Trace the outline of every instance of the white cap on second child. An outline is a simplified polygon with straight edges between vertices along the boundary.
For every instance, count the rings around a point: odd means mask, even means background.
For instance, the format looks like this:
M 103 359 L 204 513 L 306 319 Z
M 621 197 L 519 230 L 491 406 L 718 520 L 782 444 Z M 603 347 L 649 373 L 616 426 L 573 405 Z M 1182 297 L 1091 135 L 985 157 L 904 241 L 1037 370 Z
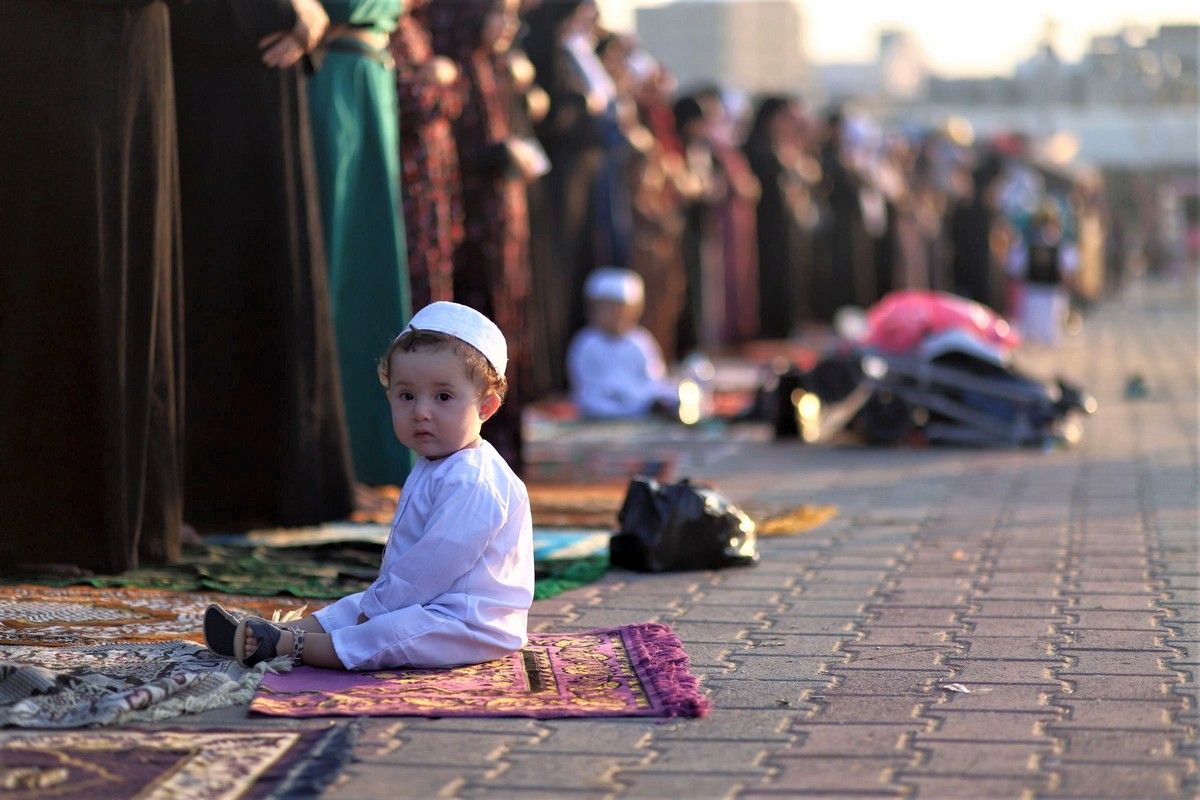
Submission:
M 416 313 L 401 333 L 411 330 L 435 331 L 456 337 L 478 349 L 502 377 L 505 373 L 508 358 L 506 341 L 503 334 L 493 321 L 475 309 L 456 303 L 445 301 L 438 301 L 426 306 Z
M 641 304 L 644 299 L 644 282 L 639 274 L 629 269 L 610 267 L 601 267 L 592 271 L 587 277 L 584 288 L 585 298 L 592 300 L 606 300 L 620 302 L 632 305 Z

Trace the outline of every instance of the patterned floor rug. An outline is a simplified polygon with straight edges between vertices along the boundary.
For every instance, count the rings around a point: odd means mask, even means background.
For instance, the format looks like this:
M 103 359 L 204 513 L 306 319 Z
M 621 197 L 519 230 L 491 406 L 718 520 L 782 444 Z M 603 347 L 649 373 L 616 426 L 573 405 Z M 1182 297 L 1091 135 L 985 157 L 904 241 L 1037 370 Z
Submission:
M 202 644 L 201 622 L 205 608 L 215 601 L 239 615 L 252 614 L 270 619 L 275 610 L 283 613 L 305 609 L 313 611 L 325 604 L 319 601 L 308 602 L 290 597 L 265 597 L 211 593 L 191 593 L 127 587 L 0 585 L 0 645 L 33 645 L 45 647 L 61 647 L 83 643 L 146 642 L 164 642 L 181 639 Z
M 399 670 L 368 672 L 344 672 L 301 667 L 290 672 L 265 676 L 250 707 L 251 712 L 288 717 L 334 716 L 521 717 L 539 718 L 636 716 L 692 717 L 705 715 L 709 703 L 698 690 L 679 639 L 665 625 L 646 623 L 577 633 L 531 633 L 529 645 L 509 657 L 479 665 L 442 670 Z
M 247 671 L 231 659 L 218 657 L 200 645 L 184 641 L 119 643 L 64 647 L 0 646 L 0 726 L 64 728 L 163 720 L 183 714 L 248 703 L 266 669 L 265 663 Z
M 350 755 L 352 742 L 348 726 L 338 725 L 315 730 L 261 731 L 229 730 L 137 730 L 69 732 L 28 731 L 0 734 L 0 795 L 9 800 L 41 798 L 122 800 L 136 798 L 143 800 L 253 800 L 269 797 L 314 797 L 329 783 Z

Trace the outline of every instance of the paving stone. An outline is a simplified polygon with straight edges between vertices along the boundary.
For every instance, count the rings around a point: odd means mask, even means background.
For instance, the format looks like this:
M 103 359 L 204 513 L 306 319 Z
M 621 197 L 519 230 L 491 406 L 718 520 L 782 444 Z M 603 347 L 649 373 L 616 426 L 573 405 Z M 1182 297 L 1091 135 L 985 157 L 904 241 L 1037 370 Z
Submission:
M 1022 777 L 1031 776 L 1038 772 L 1039 764 L 1042 757 L 1052 752 L 1051 742 L 1031 744 L 1027 742 L 1009 743 L 990 742 L 985 744 L 981 743 L 950 741 L 919 741 L 916 748 L 922 755 L 919 766 L 902 771 L 903 778 L 911 778 L 914 774 L 951 776 L 956 775 L 977 775 Z
M 1173 716 L 1180 708 L 1182 698 L 1176 700 L 1168 697 L 1160 700 L 1126 700 L 1071 698 L 1062 698 L 1059 703 L 1070 710 L 1069 716 L 1055 723 L 1050 729 L 1069 731 L 1074 728 L 1091 729 L 1150 730 L 1179 730 L 1173 720 Z
M 929 721 L 920 719 L 912 719 L 901 725 L 895 724 L 883 726 L 876 724 L 839 721 L 834 724 L 816 724 L 809 722 L 797 722 L 789 729 L 800 741 L 789 749 L 789 753 L 814 757 L 823 756 L 840 757 L 852 752 L 856 755 L 911 758 L 912 752 L 910 744 L 913 734 L 928 727 Z
M 1085 596 L 1091 594 L 1119 594 L 1159 596 L 1162 590 L 1156 586 L 1154 581 L 1140 580 L 1130 581 L 1090 580 L 1071 581 L 1070 593 L 1080 596 Z
M 514 800 L 610 800 L 622 791 L 623 787 L 616 785 L 604 788 L 556 787 L 551 788 L 520 786 L 513 787 L 472 784 L 467 784 L 456 789 L 452 795 L 442 795 L 447 797 L 458 798 L 485 798 L 486 800 L 510 798 Z M 412 797 L 422 797 L 413 793 Z
M 1060 780 L 1056 791 L 1075 796 L 1106 798 L 1162 797 L 1178 793 L 1187 768 L 1182 764 L 1144 764 L 1113 762 L 1088 762 L 1080 763 L 1065 761 L 1053 769 Z
M 676 772 L 730 774 L 766 776 L 766 770 L 760 764 L 773 749 L 768 742 L 752 740 L 747 741 L 731 740 L 690 740 L 685 744 L 654 746 L 649 747 L 654 756 L 646 768 L 658 772 Z
M 1073 570 L 1072 579 L 1072 584 L 1090 584 L 1094 582 L 1101 583 L 1110 581 L 1120 583 L 1138 583 L 1143 585 L 1151 580 L 1150 570 L 1143 568 L 1090 566 L 1085 564 L 1078 566 Z
M 687 620 L 672 620 L 670 624 L 671 630 L 684 642 L 685 650 L 689 642 L 704 642 L 721 644 L 735 642 L 745 639 L 747 633 L 752 630 L 764 630 L 768 624 L 764 621 L 758 620 L 745 623 L 729 623 L 699 622 Z
M 1058 628 L 1066 623 L 1056 619 L 1049 618 L 1015 619 L 1011 618 L 982 618 L 963 620 L 970 627 L 967 637 L 1010 638 L 1045 638 L 1060 634 Z
M 827 693 L 814 701 L 819 709 L 807 719 L 807 723 L 838 724 L 874 722 L 881 725 L 897 725 L 909 727 L 920 712 L 923 698 L 915 696 L 846 695 L 838 693 Z
M 957 648 L 952 646 L 940 645 L 917 647 L 861 647 L 849 643 L 841 648 L 853 658 L 839 665 L 839 669 L 849 670 L 862 669 L 936 669 L 943 666 L 946 658 L 955 655 Z
M 766 620 L 766 631 L 781 633 L 803 633 L 813 635 L 828 635 L 837 634 L 849 638 L 853 638 L 855 625 L 859 620 L 834 617 L 806 617 L 789 614 L 780 614 Z
M 578 631 L 613 627 L 642 622 L 661 622 L 674 627 L 676 614 L 659 612 L 650 614 L 633 610 L 611 609 L 600 606 L 577 609 L 577 617 L 572 622 L 570 629 Z
M 734 665 L 734 669 L 729 677 L 745 680 L 768 680 L 815 679 L 820 678 L 820 670 L 823 665 L 829 663 L 830 657 L 825 655 L 801 656 L 773 654 L 757 651 L 732 653 L 729 658 Z
M 764 785 L 767 777 L 765 770 L 746 773 L 690 773 L 675 771 L 659 771 L 655 769 L 647 768 L 634 771 L 617 772 L 616 778 L 628 787 L 619 796 L 633 800 L 648 798 L 655 800 L 665 800 L 669 798 L 694 798 L 698 800 L 722 800 L 726 798 L 741 797 L 746 789 Z
M 1073 730 L 1068 737 L 1063 738 L 1061 759 L 1078 762 L 1118 762 L 1125 763 L 1154 762 L 1175 757 L 1178 744 L 1185 738 L 1185 734 L 1153 731 L 1107 730 Z
M 807 678 L 796 678 L 776 680 L 750 680 L 743 678 L 711 677 L 703 683 L 704 690 L 710 692 L 713 705 L 718 709 L 744 710 L 748 709 L 771 710 L 811 711 L 814 707 L 804 699 L 809 692 L 823 690 L 829 685 L 827 680 Z
M 806 572 L 803 581 L 806 588 L 826 583 L 832 583 L 844 586 L 857 584 L 872 587 L 881 583 L 888 578 L 888 572 L 883 570 L 849 570 L 833 569 L 826 566 L 820 566 Z
M 736 652 L 752 651 L 766 653 L 773 653 L 778 655 L 834 657 L 839 652 L 838 645 L 845 639 L 842 633 L 826 634 L 818 634 L 783 632 L 771 629 L 763 631 L 753 631 L 746 635 L 746 647 Z
M 1001 589 L 1011 591 L 1018 587 L 1034 586 L 1043 588 L 1053 586 L 1062 586 L 1066 584 L 1066 578 L 1062 575 L 1019 571 L 997 571 L 989 572 L 981 586 L 990 591 L 997 592 Z
M 1062 615 L 1066 600 L 1058 599 L 1049 602 L 1039 601 L 1017 600 L 976 597 L 971 603 L 971 610 L 964 618 L 971 620 L 986 618 L 1056 618 Z
M 369 763 L 377 759 L 390 764 L 419 764 L 448 766 L 461 765 L 476 765 L 484 769 L 494 768 L 496 763 L 514 744 L 513 738 L 507 734 L 485 733 L 474 733 L 452 730 L 443 732 L 423 731 L 418 733 L 412 730 L 399 732 L 395 737 L 399 746 L 391 749 L 380 748 L 373 753 L 367 752 L 360 748 L 356 749 L 356 753 L 362 761 Z M 527 738 L 525 742 L 537 740 Z
M 913 755 L 877 756 L 848 755 L 836 758 L 828 755 L 808 756 L 801 753 L 783 753 L 769 758 L 763 765 L 779 770 L 768 785 L 772 790 L 793 792 L 792 796 L 801 796 L 805 793 L 827 796 L 839 794 L 858 795 L 863 792 L 893 789 L 890 778 L 892 771 L 913 759 Z M 756 796 L 752 793 L 745 793 L 747 797 Z
M 403 787 L 403 796 L 415 798 L 431 798 L 468 796 L 461 793 L 461 787 L 467 782 L 484 778 L 491 772 L 465 765 L 449 766 L 396 765 L 384 763 L 351 763 L 343 768 L 337 779 L 321 796 L 351 800 L 397 797 L 398 787 Z
M 884 604 L 894 607 L 935 607 L 958 606 L 965 604 L 971 593 L 961 588 L 947 587 L 945 588 L 915 589 L 899 588 L 882 591 L 875 603 L 880 605 Z
M 928 739 L 945 739 L 993 742 L 1046 742 L 1052 738 L 1043 732 L 1047 724 L 1054 722 L 1062 716 L 1059 710 L 1051 707 L 1025 711 L 976 711 L 951 703 L 926 710 L 925 716 L 936 721 L 933 730 L 918 737 L 918 742 Z
M 786 590 L 772 589 L 756 589 L 748 587 L 740 589 L 728 588 L 724 586 L 711 586 L 702 591 L 696 592 L 689 596 L 688 603 L 693 606 L 702 606 L 708 604 L 739 606 L 776 606 L 781 605 L 790 592 Z
M 836 617 L 841 619 L 862 615 L 867 604 L 864 600 L 852 599 L 820 599 L 808 596 L 801 595 L 789 600 L 785 605 L 785 612 L 793 617 Z
M 614 786 L 615 774 L 619 771 L 651 762 L 653 755 L 649 750 L 640 755 L 627 757 L 573 753 L 554 754 L 552 769 L 546 762 L 546 757 L 538 753 L 509 753 L 505 758 L 506 769 L 492 780 L 496 784 L 512 788 L 533 788 L 541 790 L 598 789 Z
M 946 658 L 946 666 L 954 670 L 954 681 L 961 683 L 984 683 L 1039 684 L 1054 680 L 1066 663 L 1065 659 L 1040 660 L 992 659 L 979 659 L 957 657 Z
M 927 690 L 934 682 L 952 680 L 952 670 L 942 667 L 916 671 L 907 670 L 867 669 L 844 670 L 840 665 L 830 665 L 825 671 L 832 677 L 836 678 L 836 688 L 839 693 L 848 694 L 888 695 L 902 694 L 924 696 Z
M 859 637 L 848 641 L 856 648 L 906 646 L 953 646 L 956 633 L 965 630 L 965 626 L 951 627 L 878 627 L 873 626 L 861 629 Z
M 873 605 L 868 608 L 870 618 L 867 628 L 905 627 L 928 628 L 932 626 L 944 626 L 953 627 L 958 625 L 961 609 L 949 607 L 896 608 L 886 605 Z
M 973 660 L 1000 659 L 1056 660 L 1056 649 L 1062 644 L 1062 637 L 1053 637 L 1045 636 L 1033 638 L 989 637 L 970 635 L 955 638 L 967 649 L 964 656 Z
M 681 621 L 692 622 L 733 622 L 752 623 L 761 621 L 771 614 L 779 614 L 784 610 L 784 606 L 775 606 L 765 607 L 759 606 L 709 605 L 687 607 L 681 610 L 680 614 L 672 620 L 673 624 Z
M 953 681 L 940 683 L 931 690 L 931 699 L 942 699 L 942 704 L 933 703 L 927 708 L 934 709 L 944 708 L 967 711 L 1031 711 L 1055 705 L 1064 686 L 1056 681 L 1022 684 L 991 683 L 968 680 L 957 677 Z M 969 693 L 956 692 L 942 688 L 946 683 L 958 684 L 969 689 Z M 1054 713 L 1058 713 L 1058 709 L 1051 709 Z
M 1102 594 L 1096 593 L 1077 596 L 1067 591 L 1064 606 L 1069 602 L 1069 606 L 1066 610 L 1072 613 L 1083 610 L 1092 611 L 1117 611 L 1134 612 L 1147 611 L 1152 613 L 1157 610 L 1160 602 L 1158 597 L 1147 593 L 1141 594 Z
M 1165 627 L 1147 630 L 1105 629 L 1083 629 L 1073 628 L 1070 644 L 1063 647 L 1090 649 L 1113 650 L 1155 650 L 1163 652 L 1165 658 L 1171 654 L 1167 645 L 1173 645 L 1176 640 L 1170 636 L 1171 630 Z
M 1060 671 L 1057 676 L 1071 687 L 1069 694 L 1082 699 L 1108 699 L 1153 700 L 1164 699 L 1177 684 L 1176 675 L 1146 676 L 1083 675 Z
M 807 580 L 798 585 L 792 599 L 847 599 L 864 602 L 868 599 L 876 596 L 875 585 L 858 583 L 847 584 L 829 583 L 814 583 Z
M 705 672 L 728 672 L 737 667 L 737 663 L 730 660 L 730 654 L 734 654 L 744 649 L 744 643 L 737 643 L 733 646 L 714 642 L 690 642 L 683 647 L 688 654 L 689 666 L 693 669 Z
M 1039 775 L 1020 777 L 963 775 L 946 776 L 930 774 L 915 770 L 906 770 L 896 776 L 895 780 L 905 787 L 920 787 L 920 796 L 938 798 L 1015 798 L 1029 796 L 1036 792 L 1039 797 L 1049 778 Z
M 755 709 L 737 709 L 721 705 L 712 713 L 700 719 L 683 719 L 670 722 L 654 720 L 653 741 L 656 747 L 669 742 L 686 742 L 710 740 L 774 743 L 780 748 L 795 742 L 799 735 L 789 732 L 793 721 L 806 716 L 816 706 L 810 703 L 803 703 L 795 706 L 776 705 L 773 710 Z
M 1164 664 L 1164 659 L 1172 655 L 1171 651 L 1156 649 L 1139 651 L 1129 650 L 1086 650 L 1067 646 L 1059 647 L 1059 654 L 1071 657 L 1072 663 L 1060 676 L 1068 679 L 1072 673 L 1123 675 L 1166 675 L 1172 671 Z

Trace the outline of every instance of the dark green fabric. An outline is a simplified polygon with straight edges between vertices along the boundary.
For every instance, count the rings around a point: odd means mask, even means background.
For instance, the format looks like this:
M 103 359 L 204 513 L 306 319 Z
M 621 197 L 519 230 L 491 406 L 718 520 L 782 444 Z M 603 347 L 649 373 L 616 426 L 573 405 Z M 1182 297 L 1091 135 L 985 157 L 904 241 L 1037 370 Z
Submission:
M 328 265 L 329 291 L 336 334 L 343 400 L 356 478 L 369 485 L 402 485 L 414 462 L 413 454 L 396 440 L 392 427 L 390 407 L 376 372 L 376 363 L 411 316 L 406 242 L 400 191 L 399 136 L 395 70 L 359 49 L 345 50 L 332 47 L 307 85 Z M 370 23 L 378 30 L 393 30 L 402 7 L 397 0 L 339 0 L 328 5 L 331 18 L 360 25 Z M 349 39 L 356 48 L 367 46 Z
M 115 575 L 72 576 L 11 572 L 0 573 L 0 583 L 33 583 L 50 586 L 87 585 L 98 587 L 128 586 L 179 591 L 204 591 L 261 596 L 288 595 L 309 599 L 335 599 L 365 589 L 378 575 L 383 547 L 368 543 L 339 543 L 327 545 L 284 547 L 213 545 L 185 545 L 182 561 L 172 565 L 139 568 Z M 545 561 L 535 564 L 535 599 L 544 599 L 587 584 L 601 577 L 609 566 L 607 553 L 579 559 Z

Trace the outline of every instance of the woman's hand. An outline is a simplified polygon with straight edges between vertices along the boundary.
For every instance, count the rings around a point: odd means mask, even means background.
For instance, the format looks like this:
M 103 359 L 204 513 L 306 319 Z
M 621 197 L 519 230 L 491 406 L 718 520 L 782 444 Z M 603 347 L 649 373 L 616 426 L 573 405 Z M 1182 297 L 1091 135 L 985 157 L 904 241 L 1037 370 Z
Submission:
M 291 0 L 297 16 L 297 21 L 292 30 L 276 32 L 260 40 L 259 45 L 262 55 L 262 62 L 269 67 L 284 68 L 292 66 L 305 54 L 316 48 L 329 26 L 329 19 L 322 5 L 316 0 Z

